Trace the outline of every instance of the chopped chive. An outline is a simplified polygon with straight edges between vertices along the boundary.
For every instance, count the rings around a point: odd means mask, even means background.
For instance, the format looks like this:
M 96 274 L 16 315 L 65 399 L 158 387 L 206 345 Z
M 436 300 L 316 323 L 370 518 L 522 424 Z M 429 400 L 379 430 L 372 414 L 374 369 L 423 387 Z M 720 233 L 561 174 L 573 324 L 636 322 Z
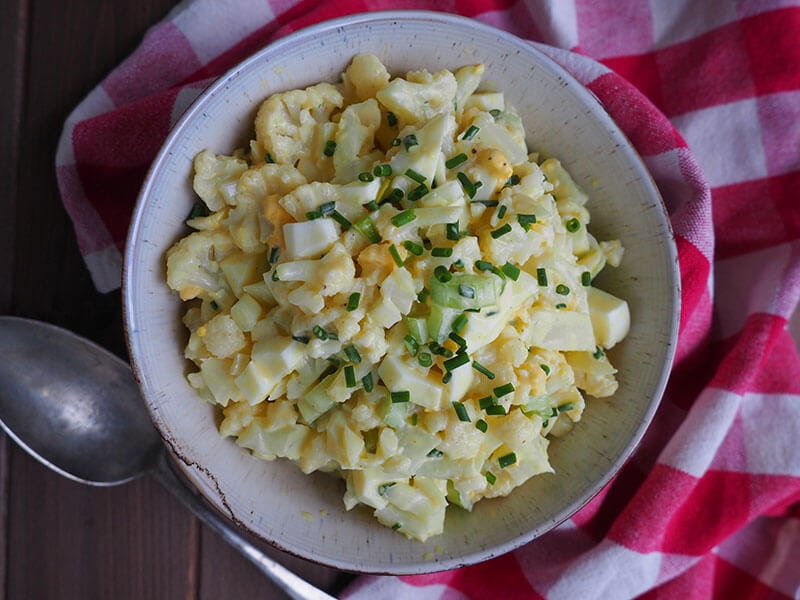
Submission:
M 416 256 L 420 256 L 424 253 L 424 248 L 420 245 L 410 240 L 403 241 L 403 247 L 412 254 Z
M 410 401 L 410 392 L 406 390 L 406 391 L 391 392 L 390 395 L 392 403 L 401 403 Z
M 395 263 L 400 267 L 404 266 L 404 261 L 400 256 L 399 252 L 394 244 L 390 244 L 389 251 Z
M 556 310 L 557 309 L 563 309 L 567 307 L 568 306 L 564 303 L 559 303 L 555 305 Z
M 521 272 L 519 268 L 511 263 L 507 262 L 501 268 L 502 272 L 507 276 L 514 281 L 517 281 Z
M 546 419 L 542 421 L 542 427 L 545 428 L 547 427 L 549 423 L 549 419 Z
M 436 342 L 432 342 L 428 345 L 432 353 L 443 356 L 446 358 L 449 358 L 453 356 L 453 352 L 446 348 L 445 348 Z
M 438 265 L 434 270 L 434 276 L 438 281 L 442 283 L 446 283 L 452 279 L 452 275 L 446 267 L 442 265 Z
M 337 333 L 333 332 L 326 332 L 329 340 L 338 340 L 339 338 Z
M 404 174 L 411 179 L 419 183 L 425 183 L 426 179 L 424 176 L 410 168 L 408 168 Z
M 452 323 L 452 330 L 456 333 L 460 333 L 466 325 L 468 321 L 467 315 L 462 313 L 455 318 Z
M 210 308 L 215 311 L 219 309 L 219 305 L 215 300 L 211 300 L 210 303 Z
M 393 188 L 392 190 L 387 192 L 380 201 L 378 205 L 382 205 L 388 203 L 397 204 L 403 198 L 404 194 L 403 190 L 397 188 Z
M 430 295 L 430 291 L 425 288 L 423 288 L 417 295 L 417 300 L 421 303 L 425 303 Z
M 571 218 L 566 222 L 565 226 L 568 231 L 573 233 L 579 230 L 581 225 L 580 221 L 576 218 Z
M 571 292 L 570 291 L 569 287 L 563 284 L 558 284 L 555 288 L 555 292 L 560 295 L 567 295 Z
M 403 139 L 403 143 L 407 151 L 412 147 L 418 145 L 418 140 L 414 134 L 408 134 Z
M 396 137 L 391 139 L 390 144 L 392 147 L 396 147 L 402 145 L 402 140 L 398 137 Z
M 269 152 L 267 152 L 265 158 L 265 162 L 270 164 L 274 164 L 275 161 L 274 160 L 272 156 Z
M 486 433 L 488 429 L 488 424 L 484 419 L 480 419 L 475 422 L 475 427 L 481 431 L 481 432 Z
M 485 477 L 487 481 L 490 485 L 494 485 L 496 482 L 496 476 L 488 470 L 485 474 Z
M 416 201 L 423 197 L 429 193 L 428 187 L 424 184 L 420 184 L 413 189 L 409 191 L 408 196 L 408 201 Z
M 511 452 L 498 458 L 498 463 L 501 468 L 504 468 L 512 465 L 516 463 L 517 459 L 515 453 Z
M 369 212 L 373 212 L 379 209 L 379 205 L 378 204 L 375 200 L 371 200 L 363 205 L 365 209 L 369 211 Z
M 537 269 L 537 279 L 538 285 L 543 287 L 548 285 L 548 281 L 546 271 L 542 266 Z
M 394 226 L 399 227 L 408 223 L 416 219 L 416 215 L 413 209 L 407 209 L 392 216 L 390 220 Z
M 353 312 L 358 308 L 360 300 L 361 294 L 358 292 L 354 292 L 350 294 L 347 303 L 346 308 L 348 312 Z
M 489 113 L 492 117 L 497 118 L 503 112 L 499 109 L 493 109 L 489 111 Z
M 425 237 L 424 236 L 422 240 L 423 242 L 423 247 L 428 250 L 430 250 L 432 246 L 432 244 L 429 238 Z
M 310 339 L 308 336 L 291 335 L 292 339 L 300 343 L 307 344 L 309 343 Z
M 449 159 L 445 162 L 445 166 L 447 169 L 451 169 L 459 165 L 468 160 L 466 153 L 461 153 Z
M 477 260 L 474 267 L 480 271 L 492 271 L 495 269 L 494 265 L 490 262 L 483 260 Z
M 381 164 L 375 166 L 373 170 L 374 176 L 379 177 L 384 177 L 392 175 L 392 170 L 391 165 L 385 163 Z
M 354 367 L 351 365 L 347 365 L 344 367 L 344 371 L 346 387 L 356 387 L 356 380 Z
M 478 401 L 480 409 L 484 410 L 496 404 L 495 398 L 492 396 L 487 396 L 482 398 Z
M 306 212 L 306 216 L 307 220 L 314 220 L 318 219 L 322 217 L 322 213 L 318 210 L 314 210 L 316 211 L 312 211 Z
M 467 195 L 471 200 L 475 195 L 477 189 L 482 186 L 482 182 L 478 181 L 478 182 L 473 183 L 465 173 L 459 172 L 457 175 L 457 177 Z
M 187 220 L 189 220 L 200 217 L 204 217 L 209 216 L 210 212 L 206 205 L 202 202 L 196 202 L 193 206 L 190 212 L 187 217 Z
M 444 454 L 442 451 L 436 448 L 431 449 L 426 455 L 427 457 L 434 458 L 439 458 L 443 456 Z
M 472 199 L 471 204 L 480 204 L 487 207 L 496 207 L 500 204 L 498 200 L 473 200 Z
M 558 410 L 554 407 L 551 408 L 551 413 L 550 417 L 554 417 L 558 416 Z
M 272 281 L 275 282 L 279 281 L 278 273 L 276 268 L 272 273 L 271 278 Z
M 581 276 L 581 282 L 583 286 L 590 286 L 592 281 L 591 274 L 589 271 L 584 271 Z
M 317 208 L 322 216 L 329 216 L 335 209 L 335 201 L 330 201 L 324 203 Z
M 430 367 L 433 362 L 432 355 L 427 352 L 421 352 L 417 355 L 417 359 L 420 365 L 424 367 Z
M 361 379 L 362 384 L 366 392 L 372 392 L 374 388 L 374 385 L 371 371 L 364 376 Z
M 323 151 L 324 155 L 330 157 L 334 155 L 336 148 L 336 142 L 332 140 L 328 140 L 325 144 L 324 150 Z
M 444 368 L 448 371 L 452 371 L 469 362 L 469 356 L 464 352 L 459 352 L 452 357 L 444 361 L 443 364 Z
M 505 183 L 504 186 L 511 186 L 519 184 L 520 180 L 520 179 L 519 175 L 513 173 Z
M 470 125 L 470 127 L 466 130 L 462 136 L 461 140 L 470 140 L 479 132 L 480 128 L 474 125 Z
M 458 288 L 458 292 L 460 296 L 470 299 L 475 297 L 475 288 L 471 286 L 464 284 L 459 284 Z
M 353 225 L 347 218 L 342 215 L 338 211 L 334 210 L 329 216 L 338 223 L 339 223 L 343 230 L 348 230 Z
M 387 120 L 387 123 L 390 127 L 394 127 L 398 122 L 397 118 L 392 111 L 388 111 L 386 116 Z
M 392 530 L 396 531 L 402 528 L 402 524 L 398 522 L 396 523 L 394 523 L 391 528 Z
M 382 238 L 375 228 L 374 223 L 369 216 L 366 216 L 353 224 L 354 228 L 372 243 L 379 243 Z
M 592 354 L 593 358 L 598 359 L 602 358 L 605 354 L 603 350 L 600 346 L 596 346 L 595 350 Z
M 572 403 L 564 403 L 566 404 L 559 405 L 557 408 L 558 412 L 566 412 L 570 411 L 574 409 L 574 404 Z
M 508 207 L 505 205 L 499 207 L 498 212 L 498 218 L 501 219 L 504 217 L 507 211 Z
M 546 375 L 549 375 L 551 370 L 549 366 L 545 364 L 540 364 L 540 368 L 543 370 Z
M 449 240 L 460 240 L 459 223 L 457 220 L 456 222 L 446 224 L 446 238 Z
M 275 246 L 271 248 L 269 258 L 269 262 L 274 264 L 278 261 L 280 254 L 280 248 L 279 246 Z
M 477 361 L 472 361 L 472 367 L 479 372 L 485 376 L 490 380 L 495 379 L 496 375 L 490 370 L 482 365 Z
M 442 379 L 442 383 L 447 384 L 452 378 L 452 371 L 448 371 L 443 375 Z
M 493 390 L 494 394 L 499 398 L 503 396 L 513 392 L 515 389 L 514 385 L 510 382 L 501 386 L 495 387 Z
M 350 361 L 354 363 L 360 363 L 362 359 L 359 352 L 353 345 L 350 345 L 344 348 L 345 354 Z
M 329 337 L 328 333 L 319 325 L 315 325 L 312 330 L 312 333 L 319 339 L 324 341 L 328 339 Z
M 453 248 L 443 247 L 436 247 L 431 250 L 431 255 L 435 257 L 448 257 L 452 256 L 453 252 Z
M 535 214 L 517 214 L 517 220 L 520 225 L 525 231 L 529 231 L 532 224 L 536 223 L 536 218 Z
M 420 416 L 416 413 L 414 413 L 410 416 L 409 421 L 412 426 L 416 426 L 418 421 L 418 416 Z
M 506 410 L 504 406 L 495 404 L 486 408 L 485 411 L 487 415 L 502 416 L 507 414 Z
M 363 172 L 358 175 L 358 177 L 359 181 L 364 182 L 370 182 L 374 180 L 374 177 L 372 173 L 368 172 Z
M 511 232 L 511 226 L 508 222 L 499 228 L 490 232 L 490 234 L 493 239 L 497 239 L 510 232 Z
M 466 349 L 467 344 L 466 340 L 459 335 L 455 332 L 451 331 L 448 335 L 448 339 L 452 340 L 454 342 L 459 346 L 460 350 Z
M 409 352 L 412 357 L 417 355 L 419 348 L 419 344 L 415 338 L 412 335 L 408 334 L 404 338 L 404 343 Z
M 452 404 L 459 420 L 463 422 L 471 422 L 471 420 L 464 404 L 458 401 L 454 401 Z
M 378 492 L 380 496 L 385 496 L 388 492 L 388 491 L 392 486 L 396 485 L 396 482 L 388 482 L 378 486 Z

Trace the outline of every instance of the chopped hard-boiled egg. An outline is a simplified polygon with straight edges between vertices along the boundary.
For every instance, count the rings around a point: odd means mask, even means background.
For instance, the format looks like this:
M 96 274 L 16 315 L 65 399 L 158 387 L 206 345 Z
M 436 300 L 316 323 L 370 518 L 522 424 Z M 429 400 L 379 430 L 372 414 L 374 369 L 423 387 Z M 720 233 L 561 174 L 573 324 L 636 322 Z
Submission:
M 619 240 L 597 240 L 590 232 L 589 198 L 555 157 L 542 162 L 527 148 L 521 120 L 500 91 L 481 90 L 484 64 L 431 73 L 420 69 L 393 78 L 375 55 L 356 55 L 337 84 L 325 83 L 272 95 L 259 106 L 249 150 L 220 156 L 206 149 L 194 158 L 194 189 L 206 208 L 186 221 L 194 230 L 166 253 L 167 283 L 189 305 L 183 320 L 190 333 L 184 355 L 198 367 L 186 377 L 200 399 L 221 407 L 220 431 L 261 459 L 292 459 L 303 472 L 333 471 L 346 481 L 345 507 L 368 506 L 380 523 L 419 541 L 442 533 L 448 504 L 470 510 L 480 499 L 507 495 L 530 478 L 552 470 L 547 456 L 548 436 L 566 435 L 585 410 L 584 394 L 605 397 L 617 391 L 616 371 L 605 351 L 623 340 L 631 326 L 627 302 L 591 285 L 602 268 L 619 265 L 624 252 Z

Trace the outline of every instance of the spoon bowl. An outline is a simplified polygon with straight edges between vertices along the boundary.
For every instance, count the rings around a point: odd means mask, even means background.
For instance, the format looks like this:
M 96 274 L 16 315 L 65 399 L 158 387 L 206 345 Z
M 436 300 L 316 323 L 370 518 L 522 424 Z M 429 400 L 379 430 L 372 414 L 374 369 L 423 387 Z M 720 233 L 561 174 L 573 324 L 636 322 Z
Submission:
M 0 320 L 0 353 L 4 357 L 0 364 L 0 427 L 20 446 L 43 465 L 74 481 L 97 486 L 118 485 L 151 473 L 199 518 L 249 560 L 291 598 L 307 600 L 332 600 L 331 596 L 302 579 L 239 535 L 225 520 L 206 506 L 199 496 L 188 489 L 172 470 L 164 447 L 140 398 L 135 380 L 128 365 L 110 352 L 88 340 L 56 326 L 23 318 L 3 316 Z
M 122 484 L 154 469 L 163 445 L 142 405 L 131 370 L 125 362 L 101 347 L 74 334 L 45 323 L 12 317 L 1 317 L 0 344 L 5 358 L 0 363 L 0 423 L 7 434 L 39 461 L 64 476 L 85 484 L 107 486 Z

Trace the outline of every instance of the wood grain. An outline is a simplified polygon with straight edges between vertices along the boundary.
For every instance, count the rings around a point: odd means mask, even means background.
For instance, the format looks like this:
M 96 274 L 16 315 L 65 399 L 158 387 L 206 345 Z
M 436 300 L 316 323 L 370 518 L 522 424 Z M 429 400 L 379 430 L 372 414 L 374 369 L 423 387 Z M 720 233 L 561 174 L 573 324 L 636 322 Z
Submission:
M 54 323 L 76 332 L 127 358 L 123 335 L 120 293 L 100 294 L 94 288 L 76 243 L 71 223 L 61 203 L 54 170 L 56 146 L 67 115 L 101 79 L 135 49 L 145 32 L 174 6 L 177 0 L 70 0 L 3 0 L 0 4 L 0 79 L 5 93 L 0 94 L 0 304 L 0 314 L 14 314 Z M 113 598 L 117 600 L 149 598 L 189 599 L 246 598 L 255 600 L 285 597 L 255 568 L 197 520 L 153 480 L 144 479 L 113 488 L 92 488 L 63 479 L 32 459 L 0 433 L 0 599 Z M 273 555 L 319 586 L 336 592 L 350 577 L 271 550 Z

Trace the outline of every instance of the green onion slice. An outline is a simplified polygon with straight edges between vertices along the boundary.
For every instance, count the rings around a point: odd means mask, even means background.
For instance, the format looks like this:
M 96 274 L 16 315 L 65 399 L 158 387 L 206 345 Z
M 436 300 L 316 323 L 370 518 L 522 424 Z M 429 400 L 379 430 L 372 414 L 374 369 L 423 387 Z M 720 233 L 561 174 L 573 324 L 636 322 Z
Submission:
M 498 458 L 498 463 L 501 468 L 505 468 L 514 464 L 518 461 L 514 452 L 512 452 Z
M 461 153 L 449 159 L 445 162 L 445 166 L 447 169 L 451 169 L 459 165 L 468 160 L 468 156 L 464 153 Z

